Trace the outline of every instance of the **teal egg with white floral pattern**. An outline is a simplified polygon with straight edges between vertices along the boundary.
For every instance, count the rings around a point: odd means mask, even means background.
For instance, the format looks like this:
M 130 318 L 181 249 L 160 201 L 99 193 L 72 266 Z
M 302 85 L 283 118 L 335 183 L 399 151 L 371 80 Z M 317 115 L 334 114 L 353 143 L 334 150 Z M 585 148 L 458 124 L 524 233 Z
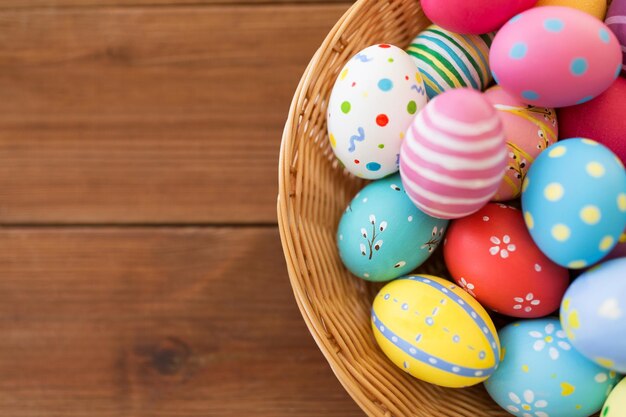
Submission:
M 543 319 L 518 321 L 503 328 L 499 333 L 503 355 L 500 366 L 484 384 L 493 400 L 510 413 L 518 417 L 587 417 L 599 411 L 610 392 L 619 380 L 619 375 L 592 362 L 576 351 L 570 343 L 557 318 L 552 317 Z
M 442 241 L 448 221 L 432 217 L 424 213 L 413 204 L 405 191 L 398 173 L 368 184 L 356 195 L 346 209 L 339 223 L 337 234 L 337 242 L 340 256 L 345 266 L 355 275 L 369 281 L 387 281 L 407 274 L 425 262 Z

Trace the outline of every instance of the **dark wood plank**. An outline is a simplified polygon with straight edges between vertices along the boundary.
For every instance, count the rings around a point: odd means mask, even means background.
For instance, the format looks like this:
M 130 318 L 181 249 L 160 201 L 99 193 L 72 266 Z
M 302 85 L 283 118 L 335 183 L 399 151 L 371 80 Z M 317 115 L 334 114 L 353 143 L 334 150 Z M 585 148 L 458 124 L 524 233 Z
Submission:
M 261 4 L 276 3 L 274 4 L 289 3 L 345 3 L 347 0 L 245 0 L 245 2 L 238 0 L 0 0 L 0 8 L 18 8 L 22 9 L 43 8 L 76 7 L 91 7 L 114 6 L 136 6 L 189 5 L 200 5 L 231 4 L 243 3 L 252 4 L 256 3 Z
M 0 10 L 0 139 L 0 223 L 167 223 L 274 222 L 279 141 L 290 100 L 304 67 L 330 28 L 349 5 L 345 3 L 334 5 L 291 5 L 142 8 L 74 9 L 24 11 Z
M 207 228 L 55 229 L 12 228 L 0 230 L 0 416 L 23 417 L 237 416 L 358 416 L 363 415 L 338 383 L 307 331 L 292 297 L 276 228 Z

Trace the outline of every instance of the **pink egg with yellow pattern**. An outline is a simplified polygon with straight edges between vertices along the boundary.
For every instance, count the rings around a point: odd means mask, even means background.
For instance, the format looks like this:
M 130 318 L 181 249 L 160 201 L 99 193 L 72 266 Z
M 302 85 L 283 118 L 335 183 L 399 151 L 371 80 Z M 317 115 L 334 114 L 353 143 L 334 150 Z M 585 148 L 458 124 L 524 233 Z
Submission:
M 503 125 L 495 109 L 480 92 L 466 88 L 449 90 L 433 98 L 417 116 L 409 128 L 400 150 L 400 170 L 402 181 L 408 196 L 424 212 L 434 217 L 448 219 L 460 218 L 476 212 L 492 198 L 500 185 L 506 164 L 507 156 Z
M 617 39 L 610 29 L 602 22 L 587 13 L 568 7 L 547 6 L 530 9 L 509 20 L 495 36 L 490 52 L 490 62 L 492 73 L 497 82 L 505 90 L 525 103 L 545 107 L 563 107 L 583 103 L 597 96 L 609 87 L 621 71 L 621 49 Z
M 505 201 L 519 197 L 523 180 L 530 166 L 539 153 L 558 140 L 558 130 L 556 113 L 555 109 L 527 105 L 505 91 L 499 86 L 493 86 L 483 94 L 497 110 L 504 126 L 508 154 L 507 165 L 504 177 L 497 192 L 493 199 L 495 201 Z

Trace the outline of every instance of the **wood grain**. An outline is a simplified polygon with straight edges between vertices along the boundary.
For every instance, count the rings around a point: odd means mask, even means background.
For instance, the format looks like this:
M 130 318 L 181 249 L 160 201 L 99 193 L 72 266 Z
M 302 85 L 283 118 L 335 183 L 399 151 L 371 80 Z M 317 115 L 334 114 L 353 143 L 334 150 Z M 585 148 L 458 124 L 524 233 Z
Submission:
M 5 100 L 0 100 L 0 224 L 76 223 L 274 223 L 279 140 L 290 100 L 303 69 L 331 26 L 349 5 L 345 3 L 332 5 L 286 5 L 193 7 L 20 10 L 0 10 L 0 89 Z
M 52 229 L 19 228 L 3 229 L 0 235 L 0 332 L 0 415 L 16 417 L 90 416 L 94 417 L 165 416 L 358 416 L 363 415 L 340 386 L 307 331 L 298 312 L 289 287 L 276 228 L 118 228 Z
M 243 1 L 239 0 L 0 0 L 0 9 L 5 8 L 18 8 L 22 9 L 43 8 L 78 7 L 128 6 L 160 6 L 167 5 L 180 6 L 199 5 L 234 4 L 284 4 L 289 3 L 293 4 L 316 3 L 345 3 L 347 0 L 247 0 Z

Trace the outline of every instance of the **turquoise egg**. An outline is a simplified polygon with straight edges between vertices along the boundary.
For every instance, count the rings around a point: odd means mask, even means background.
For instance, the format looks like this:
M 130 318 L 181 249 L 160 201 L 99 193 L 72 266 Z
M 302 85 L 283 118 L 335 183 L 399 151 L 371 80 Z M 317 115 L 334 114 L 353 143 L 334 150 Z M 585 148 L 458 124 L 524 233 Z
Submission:
M 618 383 L 619 377 L 615 372 L 603 368 L 588 360 L 573 348 L 556 317 L 543 319 L 518 321 L 503 328 L 499 333 L 503 354 L 499 367 L 485 383 L 486 389 L 495 402 L 510 413 L 519 417 L 587 417 L 599 411 L 611 390 Z
M 530 168 L 522 186 L 522 206 L 526 224 L 534 241 L 546 256 L 560 265 L 574 269 L 580 269 L 595 263 L 608 254 L 617 243 L 620 235 L 626 226 L 626 175 L 623 164 L 607 147 L 589 139 L 574 138 L 557 142 L 539 155 Z
M 622 373 L 626 373 L 626 315 L 626 257 L 604 262 L 598 266 L 587 271 L 576 279 L 565 293 L 561 306 L 560 313 L 561 322 L 573 346 L 582 354 L 600 365 Z
M 442 240 L 448 221 L 428 216 L 415 206 L 406 194 L 399 173 L 371 183 L 362 189 L 354 198 L 345 211 L 340 221 L 337 233 L 337 239 L 340 257 L 347 268 L 355 275 L 370 281 L 386 281 L 405 275 L 426 261 Z

